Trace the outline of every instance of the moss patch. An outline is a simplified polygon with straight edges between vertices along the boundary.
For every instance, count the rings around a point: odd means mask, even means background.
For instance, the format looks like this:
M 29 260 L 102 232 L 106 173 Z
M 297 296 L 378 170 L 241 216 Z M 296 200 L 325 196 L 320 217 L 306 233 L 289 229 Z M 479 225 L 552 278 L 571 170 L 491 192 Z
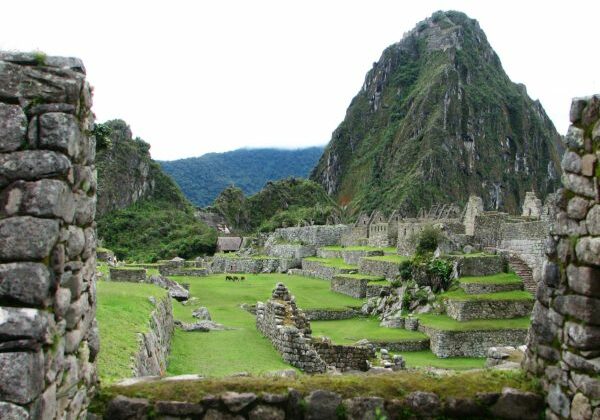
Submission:
M 326 258 L 312 257 L 304 258 L 304 260 L 320 263 L 325 266 L 330 267 L 342 269 L 358 269 L 358 266 L 352 265 L 345 263 L 343 259 L 339 258 Z
M 486 300 L 489 301 L 533 301 L 533 295 L 529 292 L 520 290 L 483 294 L 468 294 L 462 290 L 454 290 L 439 295 L 438 298 L 443 300 L 448 299 L 458 301 Z
M 463 277 L 459 279 L 459 283 L 476 284 L 488 284 L 493 285 L 516 284 L 522 284 L 521 278 L 517 275 L 513 273 L 501 273 L 493 275 L 487 276 L 467 277 Z

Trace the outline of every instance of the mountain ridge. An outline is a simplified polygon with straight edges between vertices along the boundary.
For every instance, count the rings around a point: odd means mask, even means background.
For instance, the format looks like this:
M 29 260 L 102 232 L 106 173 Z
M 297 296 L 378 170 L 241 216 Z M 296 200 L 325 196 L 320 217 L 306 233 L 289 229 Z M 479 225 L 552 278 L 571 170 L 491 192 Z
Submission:
M 208 153 L 201 156 L 168 161 L 159 161 L 162 168 L 167 173 L 176 181 L 188 199 L 198 206 L 206 206 L 211 204 L 224 189 L 232 185 L 241 188 L 245 195 L 251 195 L 260 191 L 267 182 L 293 177 L 307 177 L 321 155 L 324 148 L 319 146 L 294 149 L 266 148 L 244 148 L 222 153 Z

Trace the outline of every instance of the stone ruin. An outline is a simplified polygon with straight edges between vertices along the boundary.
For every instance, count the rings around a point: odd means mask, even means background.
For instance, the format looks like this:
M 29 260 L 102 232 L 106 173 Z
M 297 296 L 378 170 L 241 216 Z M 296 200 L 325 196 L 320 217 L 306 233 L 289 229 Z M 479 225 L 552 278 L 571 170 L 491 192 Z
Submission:
M 80 60 L 72 58 L 46 57 L 43 64 L 39 64 L 36 54 L 0 53 L 0 418 L 21 419 L 83 418 L 97 385 L 96 360 L 99 349 L 99 340 L 95 317 L 96 228 L 94 222 L 96 203 L 95 139 L 91 134 L 95 118 L 91 112 L 91 89 L 85 79 L 85 68 Z
M 532 320 L 524 369 L 541 378 L 542 385 L 547 396 L 546 419 L 566 418 L 581 419 L 600 418 L 600 263 L 600 192 L 598 183 L 600 134 L 600 94 L 592 97 L 575 99 L 572 104 L 570 114 L 571 125 L 566 137 L 567 150 L 562 161 L 562 181 L 564 188 L 558 192 L 558 213 L 545 247 L 547 259 L 544 263 L 542 280 L 539 285 Z
M 273 291 L 272 296 L 266 303 L 258 302 L 256 306 L 256 325 L 258 330 L 271 341 L 273 345 L 282 356 L 284 361 L 308 373 L 324 373 L 328 366 L 344 371 L 349 370 L 367 371 L 370 367 L 369 360 L 375 358 L 375 351 L 371 346 L 358 346 L 334 345 L 327 339 L 320 340 L 311 338 L 312 332 L 308 318 L 302 310 L 297 307 L 295 300 L 284 284 L 278 283 Z

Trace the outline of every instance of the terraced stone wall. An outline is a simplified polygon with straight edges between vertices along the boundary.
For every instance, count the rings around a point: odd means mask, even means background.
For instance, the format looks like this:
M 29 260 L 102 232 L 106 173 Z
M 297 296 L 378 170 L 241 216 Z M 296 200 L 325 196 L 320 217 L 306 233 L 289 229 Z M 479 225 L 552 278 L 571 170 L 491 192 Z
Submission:
M 276 230 L 267 241 L 266 245 L 267 247 L 274 242 L 281 242 L 314 246 L 321 246 L 340 245 L 342 236 L 347 234 L 351 231 L 351 227 L 347 225 L 317 225 L 313 226 L 282 228 Z
M 146 281 L 146 269 L 141 268 L 139 269 L 128 269 L 110 268 L 109 272 L 111 281 L 122 282 L 135 282 L 137 283 Z
M 544 264 L 542 278 L 537 291 L 537 300 L 534 308 L 524 368 L 540 378 L 547 397 L 546 418 L 600 418 L 600 281 L 600 219 L 599 166 L 598 162 L 600 150 L 600 94 L 586 98 L 573 99 L 570 114 L 571 125 L 565 138 L 567 150 L 562 161 L 562 188 L 557 194 L 557 212 L 546 246 L 547 259 Z
M 372 260 L 367 258 L 363 258 L 360 262 L 359 268 L 359 272 L 365 274 L 376 276 L 380 276 L 384 277 L 388 280 L 395 280 L 399 273 L 399 264 L 394 262 L 377 260 Z
M 138 350 L 134 356 L 134 361 L 133 376 L 160 376 L 165 374 L 167 368 L 172 336 L 174 331 L 174 323 L 172 303 L 171 297 L 167 294 L 162 298 L 155 302 L 155 309 L 151 312 L 149 322 L 149 331 L 142 333 L 138 333 Z
M 91 111 L 92 97 L 82 62 L 75 58 L 47 57 L 39 54 L 0 52 L 0 419 L 23 419 L 85 418 L 88 404 L 97 386 L 96 359 L 99 349 L 99 336 L 95 321 L 96 303 L 96 226 L 94 222 L 96 203 L 95 139 L 91 134 L 94 127 L 94 117 Z
M 533 301 L 521 300 L 466 300 L 462 301 L 454 300 L 447 300 L 445 304 L 446 311 L 449 316 L 458 321 L 466 321 L 480 319 L 494 319 L 522 317 L 530 315 L 533 307 Z
M 209 267 L 212 273 L 283 273 L 292 268 L 298 267 L 298 261 L 293 259 L 269 257 L 265 258 L 247 257 L 238 257 L 232 258 L 215 256 Z
M 319 340 L 313 340 L 313 345 L 321 358 L 326 364 L 335 366 L 342 371 L 354 370 L 365 371 L 369 370 L 369 360 L 374 359 L 376 355 L 375 350 L 370 347 L 364 346 L 351 346 L 337 345 Z

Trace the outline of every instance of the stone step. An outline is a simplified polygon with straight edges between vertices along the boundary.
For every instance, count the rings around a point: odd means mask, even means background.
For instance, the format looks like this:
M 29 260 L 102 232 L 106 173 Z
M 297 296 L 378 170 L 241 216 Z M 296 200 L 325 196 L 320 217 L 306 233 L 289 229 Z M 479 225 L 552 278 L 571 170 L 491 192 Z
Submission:
M 480 319 L 506 319 L 529 316 L 533 310 L 534 300 L 530 299 L 498 300 L 494 299 L 476 298 L 479 295 L 469 295 L 470 299 L 462 299 L 448 298 L 444 299 L 447 315 L 458 321 L 466 321 Z
M 532 270 L 524 261 L 514 255 L 509 257 L 508 262 L 510 269 L 514 271 L 522 280 L 524 284 L 524 289 L 532 293 L 535 293 L 537 288 L 537 283 L 534 279 Z

